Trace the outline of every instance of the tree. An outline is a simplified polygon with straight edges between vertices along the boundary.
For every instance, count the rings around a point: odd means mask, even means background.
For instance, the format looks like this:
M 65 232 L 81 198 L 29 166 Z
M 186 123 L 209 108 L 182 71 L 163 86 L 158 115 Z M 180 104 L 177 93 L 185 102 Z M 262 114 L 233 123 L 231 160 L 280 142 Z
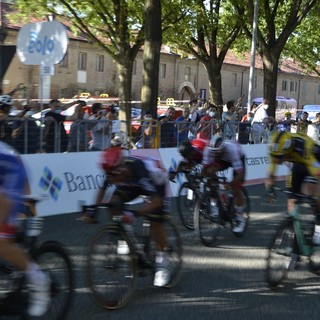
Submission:
M 144 41 L 144 32 L 143 13 L 144 5 L 142 1 L 126 0 L 75 0 L 71 1 L 67 0 L 50 1 L 44 0 L 33 1 L 27 0 L 17 0 L 16 4 L 19 12 L 11 18 L 23 21 L 30 21 L 31 16 L 40 19 L 50 14 L 62 21 L 68 21 L 72 29 L 76 34 L 80 33 L 95 45 L 99 46 L 116 61 L 119 79 L 120 119 L 124 120 L 131 119 L 131 91 L 133 62 Z
M 142 111 L 150 110 L 155 118 L 157 115 L 157 101 L 158 95 L 159 73 L 160 52 L 161 48 L 162 38 L 161 15 L 161 0 L 145 0 L 145 37 L 143 59 L 144 68 L 143 73 L 143 81 L 141 93 L 142 105 Z
M 269 115 L 275 116 L 277 84 L 279 60 L 286 44 L 289 38 L 316 4 L 319 0 L 260 0 L 259 11 L 259 20 L 257 28 L 257 51 L 262 60 L 264 73 L 264 98 L 268 99 L 270 103 L 270 107 L 268 110 Z M 241 23 L 242 29 L 248 38 L 252 39 L 252 28 L 254 8 L 254 0 L 241 1 L 239 0 L 231 0 L 236 8 L 238 18 Z
M 290 37 L 287 42 L 284 49 L 284 54 L 294 58 L 302 64 L 305 69 L 316 74 L 320 77 L 319 61 L 320 63 L 320 34 L 315 26 L 319 23 L 320 9 L 320 5 L 313 8 L 306 17 L 302 23 L 301 23 Z
M 235 12 L 229 1 L 213 0 L 204 1 L 200 0 L 185 1 L 185 9 L 189 8 L 188 12 L 179 25 L 175 25 L 173 29 L 167 31 L 164 35 L 165 40 L 177 48 L 178 52 L 182 52 L 187 55 L 191 55 L 197 58 L 204 66 L 208 74 L 211 100 L 215 103 L 221 105 L 223 102 L 221 70 L 226 54 L 240 34 L 241 30 L 241 26 L 235 16 Z

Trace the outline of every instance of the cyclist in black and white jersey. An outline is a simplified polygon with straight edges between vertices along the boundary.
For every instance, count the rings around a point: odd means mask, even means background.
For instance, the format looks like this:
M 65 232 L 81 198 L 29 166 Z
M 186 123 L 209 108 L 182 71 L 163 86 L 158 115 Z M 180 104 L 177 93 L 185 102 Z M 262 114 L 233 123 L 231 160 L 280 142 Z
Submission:
M 241 146 L 238 142 L 231 140 L 223 140 L 220 136 L 216 135 L 210 142 L 210 143 L 204 150 L 202 163 L 203 167 L 201 173 L 203 176 L 214 177 L 216 172 L 223 171 L 229 168 L 233 168 L 233 179 L 229 184 L 234 194 L 236 217 L 237 224 L 234 226 L 232 231 L 236 234 L 240 234 L 244 231 L 246 223 L 244 216 L 244 197 L 241 191 L 243 186 L 246 171 L 245 162 L 245 155 Z
M 163 224 L 163 215 L 168 213 L 168 205 L 165 200 L 166 198 L 166 190 L 168 183 L 168 178 L 166 172 L 157 158 L 148 157 L 128 156 L 127 151 L 120 146 L 113 146 L 103 152 L 102 167 L 107 175 L 104 191 L 112 183 L 116 188 L 110 199 L 109 203 L 113 204 L 110 208 L 111 214 L 119 214 L 123 209 L 124 203 L 131 201 L 142 195 L 148 196 L 151 200 L 145 203 L 135 212 L 139 216 L 147 215 L 151 222 L 151 229 L 154 234 L 157 245 L 156 256 L 156 271 L 154 281 L 154 286 L 164 286 L 169 283 L 170 279 L 169 262 L 165 252 L 166 244 L 166 236 Z M 125 216 L 124 219 L 131 220 L 130 216 Z
M 31 316 L 41 316 L 47 311 L 50 301 L 50 280 L 46 274 L 42 272 L 38 265 L 17 245 L 14 240 L 19 227 L 19 221 L 18 217 L 23 211 L 23 195 L 30 193 L 26 172 L 20 156 L 8 145 L 0 141 L 0 258 L 1 258 L 25 273 L 27 281 L 30 286 L 29 294 L 28 313 Z

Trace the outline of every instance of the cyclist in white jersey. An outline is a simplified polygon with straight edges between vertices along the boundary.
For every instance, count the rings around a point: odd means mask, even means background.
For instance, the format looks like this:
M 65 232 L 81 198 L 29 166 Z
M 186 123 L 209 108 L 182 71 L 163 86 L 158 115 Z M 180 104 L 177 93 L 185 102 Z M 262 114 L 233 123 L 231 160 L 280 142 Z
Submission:
M 203 165 L 202 174 L 203 176 L 214 177 L 218 171 L 223 171 L 229 168 L 233 168 L 233 179 L 229 184 L 234 194 L 235 207 L 236 211 L 236 221 L 237 223 L 232 230 L 235 234 L 239 234 L 243 233 L 246 223 L 244 217 L 244 199 L 243 194 L 241 191 L 244 182 L 246 169 L 245 164 L 245 156 L 241 146 L 239 143 L 233 140 L 223 140 L 220 136 L 216 135 L 211 141 L 209 145 L 204 149 L 202 164 Z

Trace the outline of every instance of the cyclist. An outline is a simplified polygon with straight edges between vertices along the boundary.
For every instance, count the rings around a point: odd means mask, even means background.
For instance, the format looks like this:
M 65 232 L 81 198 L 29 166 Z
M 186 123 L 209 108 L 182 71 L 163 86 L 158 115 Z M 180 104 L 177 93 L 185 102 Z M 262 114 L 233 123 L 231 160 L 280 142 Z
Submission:
M 244 197 L 241 191 L 244 181 L 246 171 L 244 151 L 239 143 L 233 140 L 223 140 L 220 135 L 215 135 L 210 142 L 210 144 L 205 148 L 202 162 L 203 168 L 199 170 L 202 176 L 211 177 L 216 177 L 216 172 L 225 170 L 229 168 L 233 168 L 233 180 L 228 184 L 233 192 L 236 214 L 236 224 L 232 230 L 234 233 L 239 235 L 243 233 L 246 225 L 246 221 L 244 218 Z
M 141 195 L 145 195 L 150 197 L 150 202 L 146 202 L 136 211 L 136 215 L 141 216 L 147 215 L 150 219 L 157 246 L 156 255 L 156 269 L 154 281 L 154 286 L 164 286 L 169 283 L 170 279 L 169 260 L 165 252 L 166 244 L 166 237 L 164 228 L 162 222 L 162 215 L 168 212 L 168 208 L 166 208 L 165 194 L 168 180 L 166 176 L 163 168 L 161 168 L 159 160 L 151 157 L 138 157 L 128 156 L 127 150 L 125 150 L 120 146 L 113 146 L 103 152 L 102 167 L 107 174 L 105 187 L 111 184 L 117 186 L 109 201 L 111 205 L 110 210 L 111 214 L 117 214 L 123 209 L 124 203 L 132 200 Z M 124 221 L 130 223 L 134 217 L 130 216 L 129 212 L 125 212 Z
M 14 240 L 19 224 L 17 217 L 21 213 L 23 208 L 22 195 L 29 193 L 29 189 L 26 172 L 21 159 L 10 146 L 0 141 L 0 221 L 0 257 L 25 273 L 28 284 L 30 285 L 28 314 L 31 316 L 41 316 L 47 311 L 50 301 L 50 280 L 46 274 L 42 272 L 38 265 L 29 257 L 15 244 Z
M 179 146 L 179 152 L 183 158 L 179 163 L 176 169 L 170 168 L 169 171 L 169 178 L 171 181 L 175 178 L 176 174 L 182 171 L 183 170 L 189 170 L 194 166 L 201 163 L 202 162 L 203 154 L 205 147 L 208 145 L 209 141 L 201 139 L 194 139 L 192 140 L 186 140 L 182 142 Z
M 291 169 L 291 175 L 288 177 L 287 184 L 288 189 L 294 194 L 288 196 L 287 207 L 288 212 L 292 211 L 296 201 L 294 193 L 298 194 L 300 193 L 316 197 L 318 199 L 317 206 L 317 213 L 313 238 L 313 243 L 316 245 L 320 245 L 320 186 L 319 182 L 320 176 L 320 146 L 308 136 L 302 133 L 292 133 L 285 131 L 275 133 L 271 136 L 270 151 L 269 149 L 270 159 L 269 178 L 266 184 L 269 196 L 274 194 L 273 188 L 275 181 L 275 175 L 276 166 L 287 162 L 292 164 Z

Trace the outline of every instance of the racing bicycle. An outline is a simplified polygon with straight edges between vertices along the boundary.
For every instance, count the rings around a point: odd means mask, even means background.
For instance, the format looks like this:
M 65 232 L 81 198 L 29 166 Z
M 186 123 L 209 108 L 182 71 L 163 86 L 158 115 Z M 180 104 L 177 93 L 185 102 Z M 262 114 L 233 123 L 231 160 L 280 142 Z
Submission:
M 289 271 L 295 270 L 297 263 L 303 260 L 303 258 L 308 260 L 310 269 L 313 273 L 320 275 L 320 248 L 312 245 L 312 237 L 314 229 L 315 215 L 314 209 L 315 207 L 316 199 L 312 197 L 300 194 L 295 194 L 297 201 L 293 211 L 287 215 L 280 225 L 273 238 L 268 248 L 266 276 L 266 280 L 270 288 L 276 288 L 286 277 Z M 292 192 L 280 189 L 277 189 L 287 193 L 292 193 Z
M 73 297 L 74 277 L 72 264 L 69 253 L 65 247 L 60 242 L 54 241 L 47 241 L 39 244 L 38 240 L 43 228 L 43 218 L 37 217 L 33 217 L 30 211 L 26 211 L 26 216 L 21 219 L 21 227 L 16 237 L 16 242 L 29 253 L 29 254 L 40 266 L 43 272 L 47 273 L 51 282 L 51 301 L 48 311 L 41 317 L 34 317 L 37 319 L 47 319 L 62 320 L 66 319 L 71 308 Z M 33 319 L 33 317 L 27 316 L 28 300 L 28 288 L 24 273 L 17 270 L 9 264 L 1 260 L 0 265 L 0 320 L 4 316 L 17 317 L 20 319 Z M 35 203 L 42 199 L 38 197 L 26 196 L 24 202 Z
M 196 203 L 196 197 L 197 195 L 196 190 L 200 184 L 201 180 L 192 170 L 184 170 L 184 171 L 187 181 L 183 182 L 180 187 L 178 192 L 177 201 L 177 211 L 179 216 L 182 223 L 186 228 L 190 230 L 194 230 L 194 211 Z
M 98 229 L 92 238 L 89 244 L 87 253 L 86 274 L 88 286 L 92 297 L 99 306 L 106 309 L 117 309 L 122 307 L 127 304 L 132 297 L 135 289 L 138 277 L 150 275 L 154 277 L 155 269 L 155 255 L 156 245 L 151 232 L 152 222 L 146 217 L 138 217 L 133 224 L 127 223 L 123 221 L 124 214 L 111 217 L 111 223 Z M 182 256 L 183 252 L 182 241 L 178 229 L 168 215 L 164 216 L 163 221 L 167 238 L 166 252 L 170 263 L 171 279 L 167 286 L 169 288 L 175 286 L 178 281 L 182 265 Z M 99 208 L 107 209 L 111 204 L 103 203 L 97 206 Z M 91 210 L 93 206 L 83 206 L 82 211 Z
M 196 234 L 204 245 L 209 247 L 213 246 L 223 227 L 224 228 L 232 229 L 236 222 L 235 218 L 234 197 L 233 193 L 226 188 L 227 184 L 226 177 L 217 176 L 213 178 L 202 177 L 199 186 L 196 190 L 196 203 L 194 211 L 194 225 Z M 244 217 L 246 221 L 246 229 L 248 225 L 250 217 L 250 200 L 246 189 L 242 186 L 242 190 L 245 201 L 244 208 Z M 243 233 L 240 234 L 236 233 L 237 237 L 243 235 Z

